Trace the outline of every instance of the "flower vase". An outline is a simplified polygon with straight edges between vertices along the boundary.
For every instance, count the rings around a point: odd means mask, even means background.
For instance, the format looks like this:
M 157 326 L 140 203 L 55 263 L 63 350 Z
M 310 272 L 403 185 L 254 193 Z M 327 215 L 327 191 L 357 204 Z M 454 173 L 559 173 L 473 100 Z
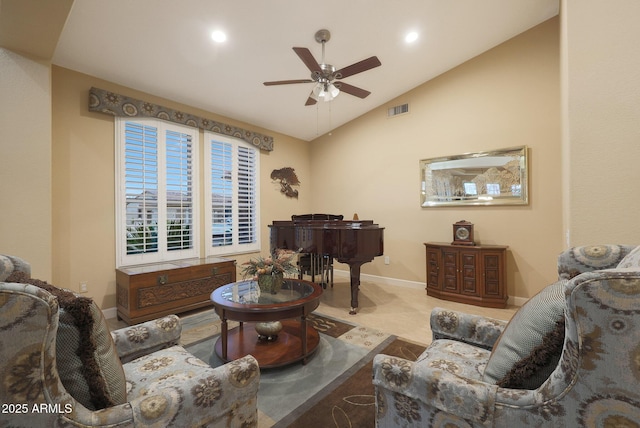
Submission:
M 262 274 L 258 275 L 258 281 L 259 287 L 261 292 L 266 293 L 276 294 L 281 288 L 283 284 L 284 280 L 284 273 L 273 273 L 271 274 Z

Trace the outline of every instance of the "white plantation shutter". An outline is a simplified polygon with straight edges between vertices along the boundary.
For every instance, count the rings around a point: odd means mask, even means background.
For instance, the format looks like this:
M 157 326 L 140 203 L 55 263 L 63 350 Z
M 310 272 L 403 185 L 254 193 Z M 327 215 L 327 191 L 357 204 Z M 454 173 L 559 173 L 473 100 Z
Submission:
M 214 141 L 210 141 L 210 159 L 211 163 L 210 172 L 211 183 L 209 187 L 211 194 L 211 235 L 211 246 L 215 247 L 222 246 L 231 246 L 233 243 L 233 183 L 232 175 L 233 155 L 233 149 L 232 144 Z
M 157 127 L 135 123 L 125 123 L 124 165 L 125 205 L 126 212 L 125 219 L 126 234 L 125 238 L 126 254 L 140 254 L 157 252 L 158 186 L 158 166 Z
M 194 180 L 193 173 L 193 151 L 191 135 L 183 133 L 167 130 L 166 135 L 166 193 L 167 227 L 167 251 L 173 251 L 193 248 L 193 184 Z
M 239 146 L 237 163 L 238 167 L 238 191 L 237 195 L 238 201 L 238 243 L 242 245 L 255 243 L 257 240 L 257 225 L 255 220 L 257 211 L 256 198 L 256 186 L 257 182 L 256 175 L 256 149 Z
M 206 249 L 208 255 L 219 255 L 260 250 L 259 233 L 259 201 L 258 197 L 259 155 L 258 149 L 242 141 L 211 133 L 205 133 L 205 155 L 207 159 L 208 177 L 205 206 L 212 208 L 207 211 Z
M 198 130 L 151 119 L 120 119 L 116 119 L 116 217 L 117 223 L 116 234 L 117 261 L 119 266 L 162 261 L 176 260 L 198 256 L 198 214 L 197 185 L 197 152 Z

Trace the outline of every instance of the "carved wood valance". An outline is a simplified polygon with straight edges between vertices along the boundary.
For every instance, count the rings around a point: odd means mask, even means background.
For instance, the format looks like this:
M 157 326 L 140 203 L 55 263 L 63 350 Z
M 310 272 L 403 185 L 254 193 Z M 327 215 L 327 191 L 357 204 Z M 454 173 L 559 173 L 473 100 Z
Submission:
M 272 151 L 274 143 L 273 137 L 197 116 L 148 102 L 92 87 L 89 93 L 89 110 L 108 114 L 119 117 L 151 117 L 198 128 L 241 139 L 263 150 Z

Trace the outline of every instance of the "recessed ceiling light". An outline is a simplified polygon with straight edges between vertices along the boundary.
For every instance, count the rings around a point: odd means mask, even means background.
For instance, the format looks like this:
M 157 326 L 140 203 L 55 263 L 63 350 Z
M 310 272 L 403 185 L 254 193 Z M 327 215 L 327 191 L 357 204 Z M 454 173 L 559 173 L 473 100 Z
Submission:
M 407 33 L 405 37 L 405 42 L 407 43 L 411 43 L 415 42 L 418 38 L 418 33 L 414 31 Z
M 223 31 L 217 30 L 212 32 L 211 37 L 215 42 L 220 43 L 225 42 L 227 37 L 225 33 Z

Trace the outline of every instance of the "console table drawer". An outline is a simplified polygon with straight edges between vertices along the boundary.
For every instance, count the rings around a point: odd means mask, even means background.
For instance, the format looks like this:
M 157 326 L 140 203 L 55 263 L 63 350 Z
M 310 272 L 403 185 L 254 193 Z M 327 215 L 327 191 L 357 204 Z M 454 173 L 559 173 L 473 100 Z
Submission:
M 219 287 L 236 281 L 236 268 L 234 260 L 215 258 L 180 261 L 172 263 L 160 263 L 120 268 L 116 270 L 117 306 L 118 318 L 123 320 L 129 324 L 134 324 L 170 314 L 175 314 L 211 305 L 210 298 L 211 292 Z

